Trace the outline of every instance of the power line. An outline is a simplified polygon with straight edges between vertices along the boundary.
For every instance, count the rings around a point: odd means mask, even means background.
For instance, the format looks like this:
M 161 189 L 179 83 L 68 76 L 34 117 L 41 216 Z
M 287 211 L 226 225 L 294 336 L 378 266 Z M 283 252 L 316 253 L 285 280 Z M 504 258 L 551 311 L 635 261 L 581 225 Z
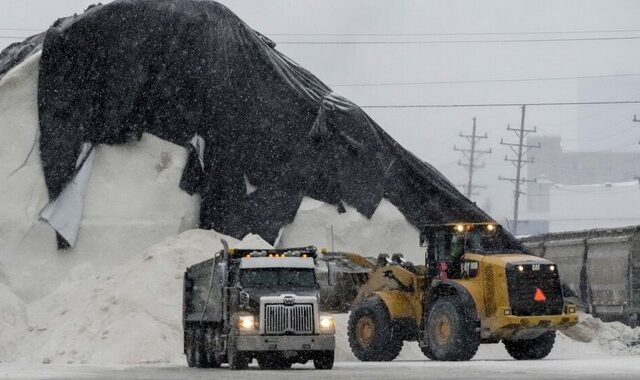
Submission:
M 558 106 L 581 105 L 594 105 L 617 104 L 640 104 L 640 100 L 624 100 L 620 101 L 603 101 L 581 102 L 548 102 L 528 103 L 479 103 L 457 104 L 426 104 L 392 105 L 363 105 L 359 108 L 445 108 L 468 107 L 520 107 L 524 104 L 528 106 Z
M 532 129 L 525 129 L 525 121 L 526 105 L 521 105 L 521 121 L 519 129 L 513 129 L 508 125 L 507 130 L 514 132 L 518 138 L 518 143 L 513 143 L 505 142 L 501 139 L 500 144 L 508 146 L 515 153 L 515 158 L 509 158 L 505 155 L 504 160 L 513 163 L 516 169 L 516 178 L 505 178 L 500 175 L 499 180 L 503 180 L 511 182 L 514 184 L 514 199 L 513 222 L 514 220 L 513 234 L 517 236 L 519 212 L 519 199 L 522 192 L 520 189 L 522 184 L 526 182 L 534 182 L 536 181 L 522 178 L 522 169 L 526 164 L 534 162 L 533 158 L 529 159 L 524 158 L 530 150 L 535 148 L 539 149 L 541 146 L 539 142 L 538 145 L 529 145 L 524 143 L 524 138 L 527 134 L 536 132 L 536 128 Z
M 484 162 L 479 165 L 474 162 L 483 154 L 491 154 L 492 152 L 491 147 L 487 150 L 478 150 L 476 145 L 479 140 L 488 138 L 487 134 L 481 135 L 477 135 L 476 122 L 476 117 L 473 117 L 472 135 L 466 135 L 460 132 L 459 136 L 467 139 L 470 145 L 469 149 L 453 147 L 454 151 L 458 151 L 462 153 L 465 158 L 466 158 L 467 162 L 458 161 L 458 165 L 465 168 L 468 173 L 468 180 L 466 185 L 461 185 L 465 189 L 466 197 L 470 200 L 472 195 L 479 195 L 472 190 L 477 189 L 486 188 L 486 186 L 473 185 L 473 176 L 475 169 L 485 168 Z
M 280 45 L 395 45 L 400 45 L 404 44 L 408 45 L 425 44 L 463 44 L 486 43 L 520 43 L 559 42 L 597 41 L 632 40 L 639 40 L 640 36 L 620 36 L 618 37 L 592 37 L 570 38 L 529 39 L 502 39 L 480 40 L 440 40 L 418 41 L 411 41 L 407 40 L 399 41 L 277 41 L 276 43 Z
M 570 31 L 536 31 L 514 32 L 472 32 L 444 33 L 265 33 L 271 36 L 463 36 L 486 35 L 533 35 L 556 34 L 580 34 L 603 33 L 619 33 L 640 32 L 640 29 L 619 29 L 615 30 L 592 30 Z
M 596 75 L 574 76 L 553 77 L 537 78 L 514 78 L 496 79 L 474 80 L 454 80 L 434 81 L 412 82 L 390 82 L 368 83 L 357 83 L 335 84 L 329 84 L 333 87 L 362 87 L 385 86 L 405 86 L 424 85 L 447 84 L 489 83 L 514 82 L 550 81 L 587 79 L 606 78 L 627 77 L 640 76 L 640 73 L 625 73 L 623 74 L 610 74 Z

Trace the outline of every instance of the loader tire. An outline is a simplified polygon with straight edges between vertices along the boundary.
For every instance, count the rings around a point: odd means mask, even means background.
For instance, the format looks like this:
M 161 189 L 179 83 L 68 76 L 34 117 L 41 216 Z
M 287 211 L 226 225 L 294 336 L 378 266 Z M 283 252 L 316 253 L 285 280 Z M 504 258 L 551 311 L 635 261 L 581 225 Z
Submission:
M 504 340 L 503 342 L 507 351 L 512 358 L 519 360 L 538 360 L 546 357 L 551 351 L 555 342 L 556 332 L 554 331 L 548 331 L 536 338 L 524 340 Z
M 429 309 L 426 316 L 425 331 L 427 339 L 427 347 L 424 347 L 422 351 L 427 357 L 433 360 L 444 361 L 466 361 L 471 359 L 477 352 L 480 342 L 480 335 L 476 328 L 476 324 L 466 320 L 464 306 L 461 299 L 456 296 L 443 296 L 435 301 Z
M 429 348 L 428 346 L 421 346 L 420 348 L 422 352 L 428 359 L 432 360 L 436 360 L 433 354 Z
M 355 356 L 361 361 L 390 361 L 396 358 L 402 349 L 403 342 L 398 332 L 395 328 L 394 324 L 384 303 L 378 298 L 372 298 L 362 302 L 353 309 L 349 317 L 348 326 L 348 338 L 351 350 Z

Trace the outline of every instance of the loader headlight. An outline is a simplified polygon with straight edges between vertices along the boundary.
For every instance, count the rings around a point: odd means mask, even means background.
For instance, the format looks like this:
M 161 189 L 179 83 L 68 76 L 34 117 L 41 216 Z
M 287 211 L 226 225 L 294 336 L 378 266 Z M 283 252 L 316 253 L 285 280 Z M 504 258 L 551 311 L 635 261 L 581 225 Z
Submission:
M 550 265 L 549 268 L 549 270 L 553 272 L 554 270 L 555 272 L 555 265 Z
M 247 331 L 253 330 L 255 327 L 255 320 L 254 316 L 248 315 L 246 316 L 240 316 L 238 320 L 240 330 Z
M 323 332 L 333 332 L 334 330 L 334 321 L 333 316 L 329 315 L 321 315 L 319 320 L 320 328 Z
M 517 267 L 518 271 L 522 272 L 523 270 L 524 272 L 524 266 L 522 265 L 518 265 Z

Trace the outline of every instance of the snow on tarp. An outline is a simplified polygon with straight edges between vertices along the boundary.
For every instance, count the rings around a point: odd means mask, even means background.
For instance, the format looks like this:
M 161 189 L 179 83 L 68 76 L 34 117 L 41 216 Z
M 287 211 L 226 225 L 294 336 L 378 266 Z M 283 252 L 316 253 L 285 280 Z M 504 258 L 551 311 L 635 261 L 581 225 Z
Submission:
M 146 132 L 188 148 L 191 153 L 180 185 L 186 192 L 201 194 L 200 227 L 237 237 L 256 232 L 273 244 L 282 227 L 292 221 L 304 195 L 342 208 L 348 204 L 367 217 L 372 216 L 384 196 L 414 225 L 459 221 L 486 221 L 490 218 L 463 195 L 435 169 L 400 146 L 356 105 L 332 92 L 324 83 L 275 49 L 274 43 L 252 29 L 225 7 L 212 1 L 128 0 L 91 7 L 84 14 L 60 20 L 47 31 L 42 49 L 38 91 L 41 158 L 50 201 L 54 201 L 76 175 L 76 166 L 83 144 L 121 144 L 138 139 Z M 71 242 L 59 239 L 61 247 Z

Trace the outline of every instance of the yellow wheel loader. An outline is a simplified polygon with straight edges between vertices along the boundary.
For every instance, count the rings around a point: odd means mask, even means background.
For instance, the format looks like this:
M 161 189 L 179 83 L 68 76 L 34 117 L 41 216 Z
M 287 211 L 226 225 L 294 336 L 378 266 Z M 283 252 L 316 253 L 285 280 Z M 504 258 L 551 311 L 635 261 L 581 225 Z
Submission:
M 368 276 L 368 281 L 361 285 L 355 299 L 350 303 L 351 311 L 348 324 L 348 336 L 351 350 L 358 359 L 364 361 L 391 361 L 399 354 L 404 341 L 417 341 L 426 357 L 433 360 L 450 361 L 470 360 L 475 354 L 480 343 L 504 343 L 509 354 L 516 359 L 542 359 L 549 354 L 554 344 L 556 331 L 577 324 L 576 305 L 565 304 L 558 269 L 555 264 L 545 259 L 525 254 L 521 246 L 495 223 L 460 223 L 454 224 L 425 226 L 421 232 L 421 245 L 426 248 L 424 265 L 415 265 L 405 260 L 401 254 L 381 254 Z

